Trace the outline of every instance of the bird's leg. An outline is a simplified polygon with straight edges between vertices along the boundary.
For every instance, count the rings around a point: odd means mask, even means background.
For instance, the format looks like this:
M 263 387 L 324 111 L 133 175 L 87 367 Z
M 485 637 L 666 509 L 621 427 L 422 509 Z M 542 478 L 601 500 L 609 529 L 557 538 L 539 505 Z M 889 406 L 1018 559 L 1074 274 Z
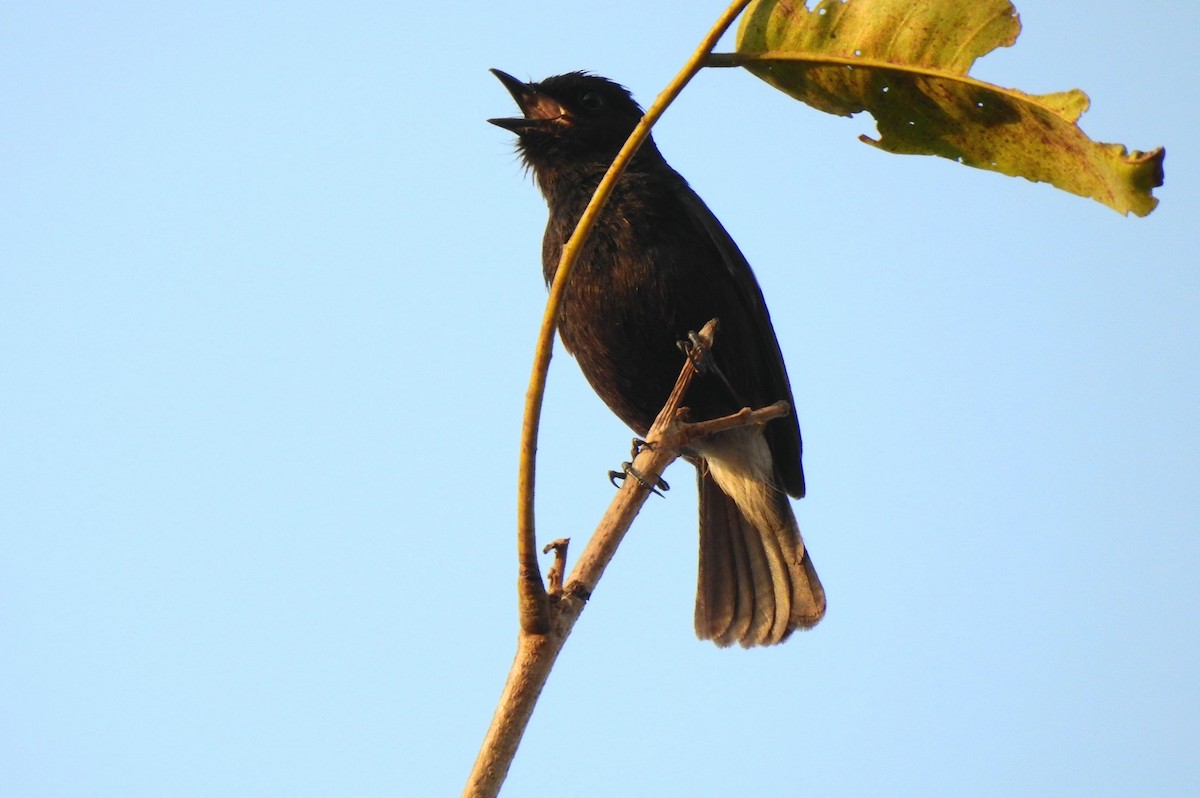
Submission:
M 698 374 L 706 374 L 712 363 L 709 353 L 709 349 L 702 345 L 697 331 L 688 331 L 687 339 L 677 341 L 676 346 L 692 363 Z
M 628 476 L 632 476 L 640 484 L 655 494 L 661 496 L 670 489 L 669 484 L 660 476 L 653 485 L 633 466 L 632 462 L 622 462 L 622 471 L 608 471 L 610 482 L 616 487 L 620 487 L 618 480 L 623 481 Z M 635 459 L 643 448 L 653 448 L 652 444 L 640 439 L 635 438 L 632 443 L 631 458 Z
M 711 354 L 711 350 L 702 345 L 698 333 L 689 330 L 688 338 L 677 342 L 677 346 L 693 364 L 697 374 L 702 375 L 712 374 L 716 376 L 729 392 L 735 402 L 740 404 L 744 403 L 731 383 L 717 365 Z

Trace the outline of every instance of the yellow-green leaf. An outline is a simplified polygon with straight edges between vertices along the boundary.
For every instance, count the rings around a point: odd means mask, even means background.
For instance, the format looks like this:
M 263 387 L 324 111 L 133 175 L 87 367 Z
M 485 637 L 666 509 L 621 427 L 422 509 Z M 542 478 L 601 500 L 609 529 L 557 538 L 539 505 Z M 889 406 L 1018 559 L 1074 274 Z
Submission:
M 1049 183 L 1070 193 L 1093 198 L 1123 213 L 1148 214 L 1157 204 L 1151 189 L 1162 184 L 1164 149 L 1131 153 L 1122 145 L 1093 142 L 1075 124 L 1090 102 L 1081 90 L 1034 95 L 985 83 L 967 76 L 976 59 L 997 48 L 1015 43 L 1021 24 L 1009 0 L 823 0 L 811 11 L 802 0 L 754 0 L 744 13 L 738 34 L 736 55 L 712 63 L 737 63 L 788 94 L 820 110 L 846 117 L 867 109 L 876 119 L 880 138 L 861 138 L 888 152 L 937 155 L 977 167 Z

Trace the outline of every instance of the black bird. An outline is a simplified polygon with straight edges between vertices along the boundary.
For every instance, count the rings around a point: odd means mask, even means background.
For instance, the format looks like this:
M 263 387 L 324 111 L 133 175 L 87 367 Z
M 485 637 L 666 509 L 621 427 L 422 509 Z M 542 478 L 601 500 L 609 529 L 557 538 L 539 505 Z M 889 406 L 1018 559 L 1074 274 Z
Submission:
M 698 636 L 724 646 L 737 642 L 746 647 L 781 643 L 794 629 L 814 626 L 825 613 L 825 594 L 800 535 L 787 495 L 804 496 L 800 433 L 786 369 L 762 293 L 747 262 L 728 233 L 686 181 L 667 164 L 651 138 L 645 141 L 618 184 L 571 276 L 558 325 L 559 336 L 598 395 L 619 418 L 644 437 L 670 393 L 683 361 L 677 343 L 715 317 L 721 328 L 711 357 L 716 366 L 694 382 L 685 401 L 698 421 L 786 399 L 793 407 L 793 414 L 760 427 L 743 428 L 709 438 L 686 455 L 698 468 L 700 544 L 695 627 Z M 513 96 L 524 116 L 488 120 L 517 134 L 519 151 L 548 205 L 549 217 L 543 241 L 543 269 L 547 284 L 553 280 L 563 248 L 599 182 L 643 113 L 626 89 L 608 79 L 578 71 L 527 84 L 499 70 L 491 70 Z

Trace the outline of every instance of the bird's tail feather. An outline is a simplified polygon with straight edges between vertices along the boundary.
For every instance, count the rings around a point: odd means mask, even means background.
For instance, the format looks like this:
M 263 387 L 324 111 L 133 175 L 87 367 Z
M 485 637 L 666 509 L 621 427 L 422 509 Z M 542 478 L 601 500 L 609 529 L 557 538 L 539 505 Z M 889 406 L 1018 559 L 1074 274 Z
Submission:
M 700 559 L 695 616 L 696 635 L 725 647 L 735 642 L 745 647 L 782 643 L 796 628 L 812 628 L 825 613 L 825 594 L 802 539 L 786 495 L 768 481 L 713 459 L 699 464 Z

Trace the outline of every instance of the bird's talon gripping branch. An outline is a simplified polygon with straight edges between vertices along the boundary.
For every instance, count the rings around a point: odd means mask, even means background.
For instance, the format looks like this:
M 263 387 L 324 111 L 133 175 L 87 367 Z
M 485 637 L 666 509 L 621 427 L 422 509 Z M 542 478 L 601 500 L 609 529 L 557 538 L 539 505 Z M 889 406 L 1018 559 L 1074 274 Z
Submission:
M 610 482 L 616 487 L 621 487 L 626 477 L 631 476 L 642 486 L 655 495 L 664 496 L 664 492 L 670 490 L 669 484 L 660 477 L 652 484 L 635 468 L 631 462 L 622 462 L 622 471 L 609 471 Z
M 698 374 L 707 374 L 711 361 L 708 354 L 708 349 L 701 341 L 696 331 L 689 331 L 687 339 L 678 341 L 676 345 L 679 349 L 692 363 Z
M 717 365 L 711 354 L 711 350 L 704 343 L 697 332 L 689 331 L 687 340 L 678 341 L 677 346 L 692 363 L 698 375 L 715 375 L 735 399 L 738 404 L 745 406 L 739 392 Z
M 609 470 L 608 475 L 611 483 L 614 487 L 620 489 L 627 474 L 623 471 Z

